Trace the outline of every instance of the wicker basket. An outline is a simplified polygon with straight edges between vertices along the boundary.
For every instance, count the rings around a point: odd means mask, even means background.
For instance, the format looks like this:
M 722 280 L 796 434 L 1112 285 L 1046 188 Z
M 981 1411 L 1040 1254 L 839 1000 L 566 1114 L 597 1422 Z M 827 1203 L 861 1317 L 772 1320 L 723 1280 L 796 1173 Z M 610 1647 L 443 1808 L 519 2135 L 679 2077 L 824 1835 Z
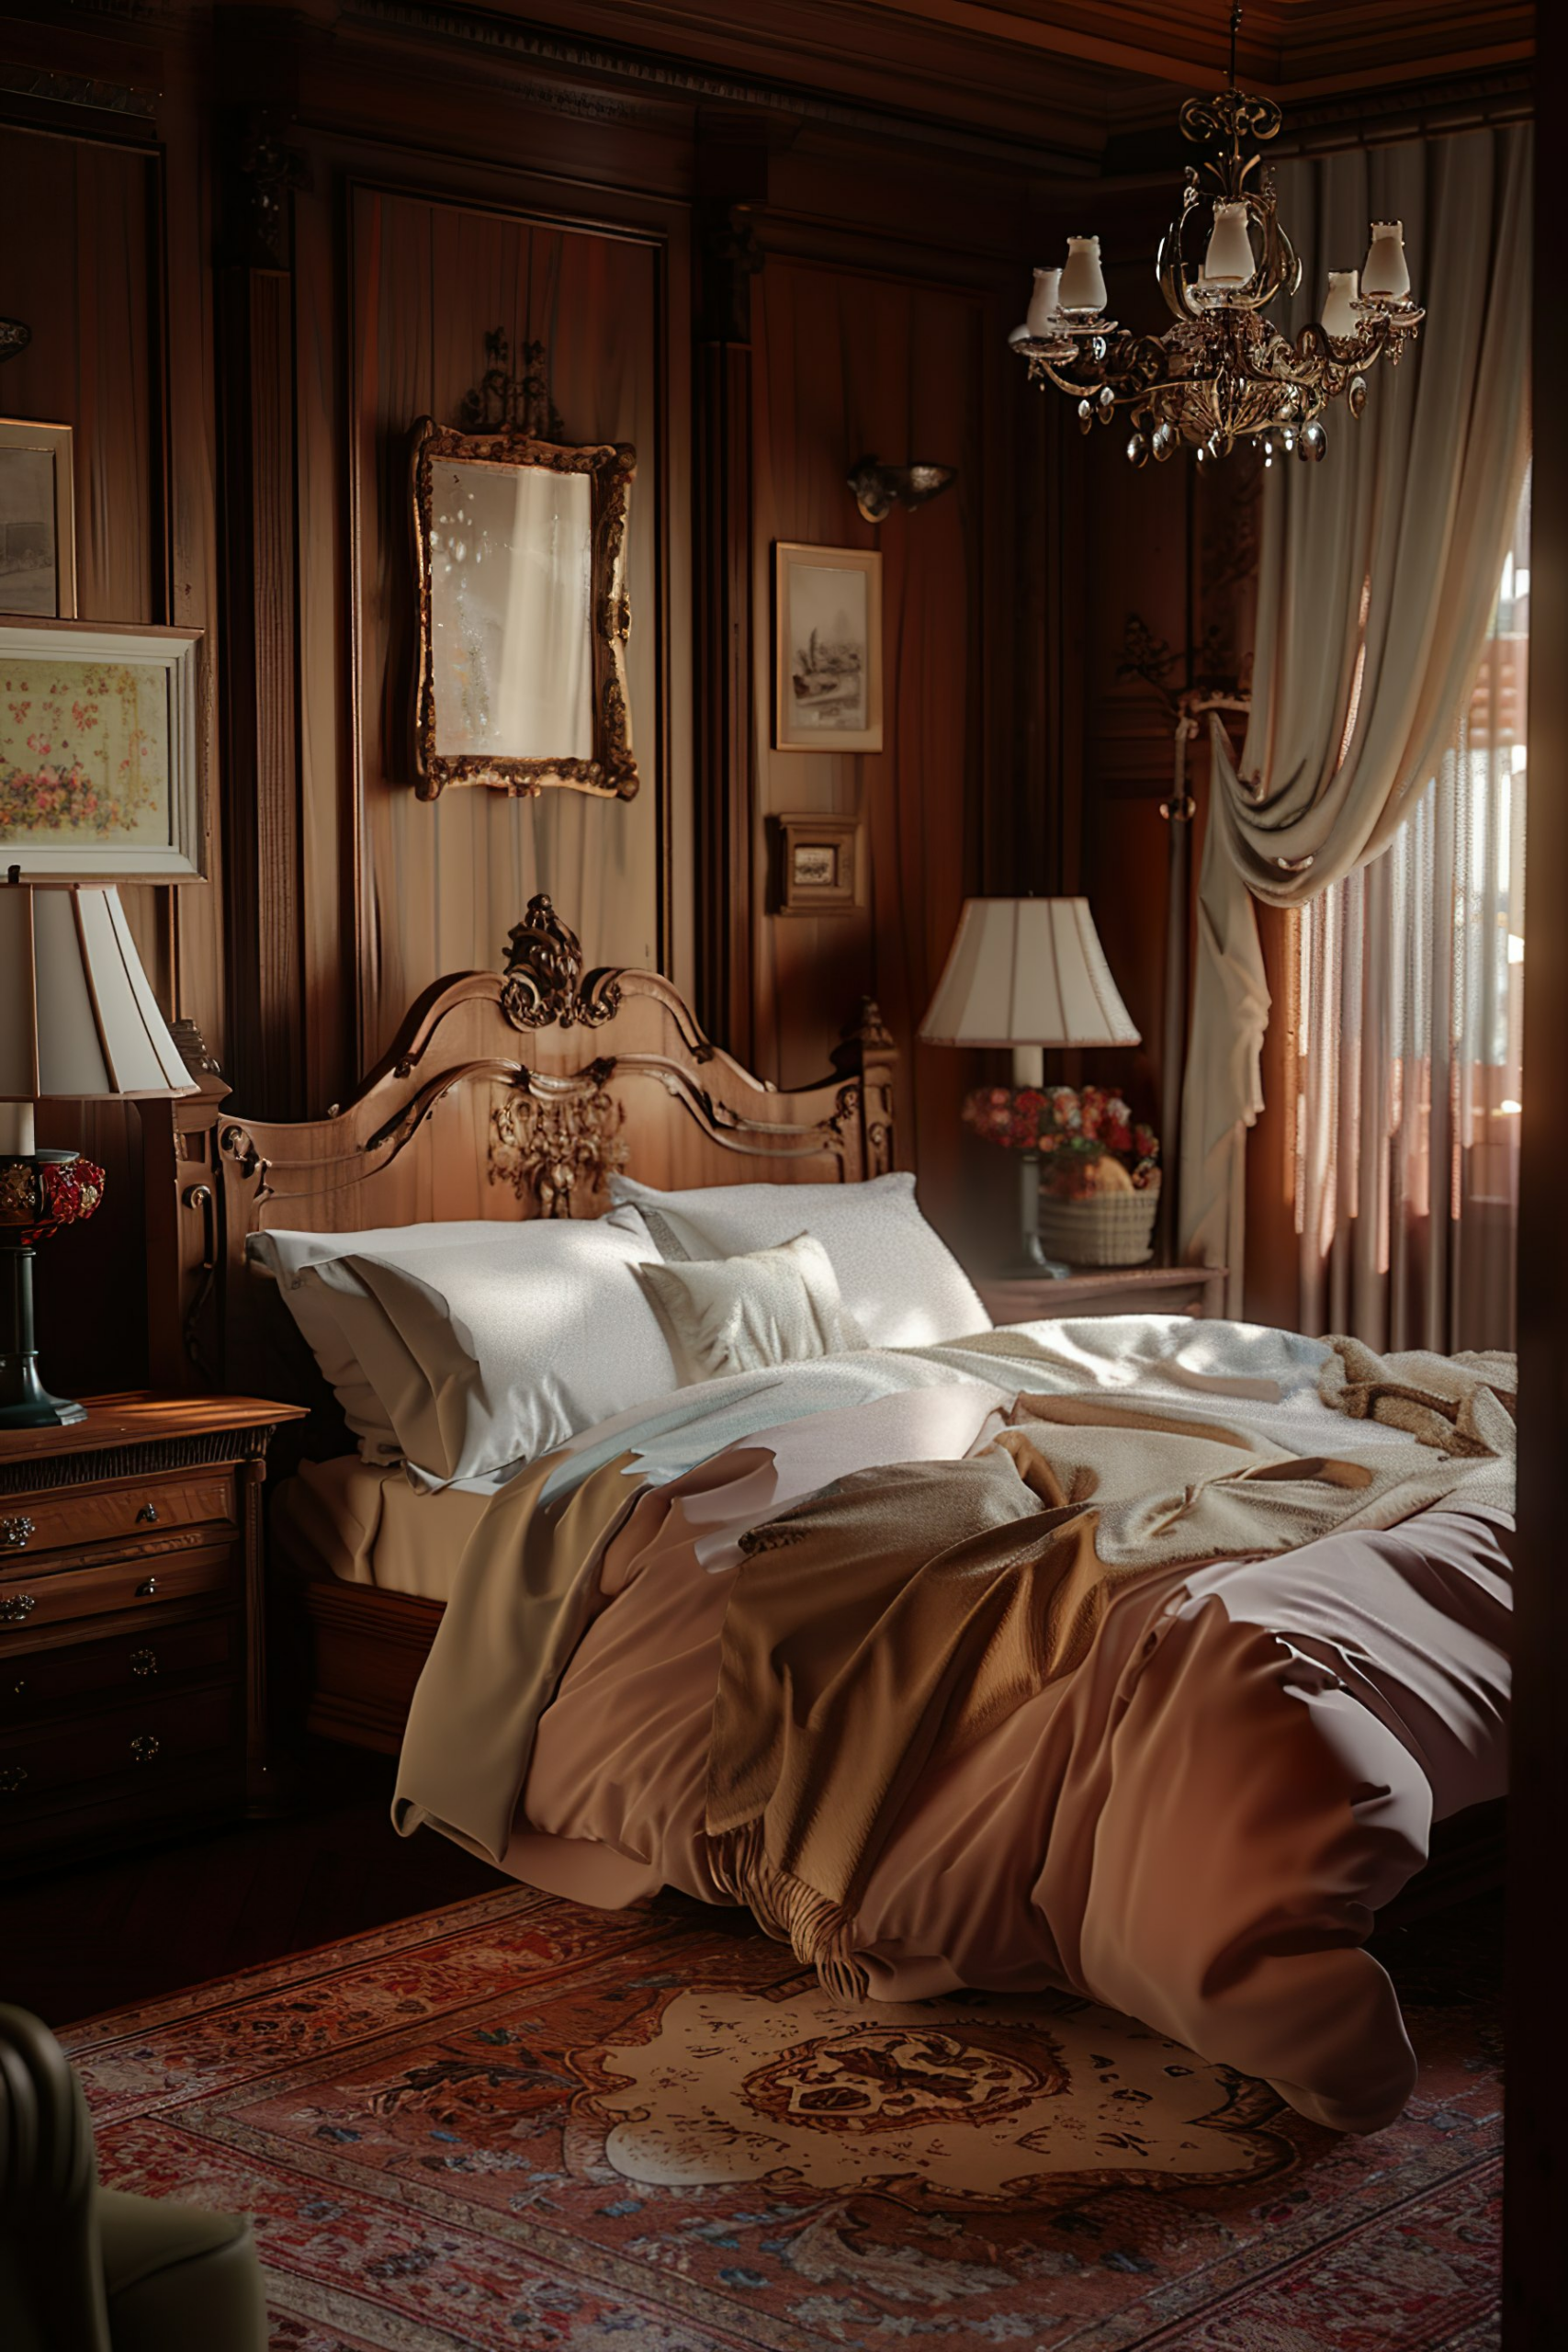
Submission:
M 1152 1255 L 1152 1234 L 1158 1205 L 1158 1193 L 1152 1191 L 1103 1194 L 1074 1201 L 1043 1193 L 1039 1204 L 1039 1238 L 1046 1254 L 1076 1266 L 1132 1266 L 1147 1262 Z

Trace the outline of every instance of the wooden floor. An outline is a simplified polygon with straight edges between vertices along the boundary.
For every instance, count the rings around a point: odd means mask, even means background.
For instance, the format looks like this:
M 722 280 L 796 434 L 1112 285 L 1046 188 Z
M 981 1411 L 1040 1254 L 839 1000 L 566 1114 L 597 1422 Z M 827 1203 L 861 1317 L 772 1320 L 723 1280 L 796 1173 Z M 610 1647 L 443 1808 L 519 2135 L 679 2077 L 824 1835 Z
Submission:
M 0 1886 L 0 2000 L 18 2004 L 57 2027 L 271 1960 L 499 1886 L 500 1875 L 431 1830 L 400 1838 L 389 1820 L 393 1762 L 323 1744 L 298 1773 L 299 1806 L 284 1815 Z
M 394 1761 L 325 1741 L 308 1743 L 279 1777 L 291 1792 L 279 1816 L 0 1885 L 0 1999 L 28 2007 L 55 2027 L 295 1953 L 499 1886 L 501 1875 L 429 1829 L 400 1838 L 389 1822 Z M 1427 1917 L 1499 1886 L 1500 1807 L 1484 1807 L 1441 1826 L 1432 1864 L 1379 1919 L 1379 1948 Z

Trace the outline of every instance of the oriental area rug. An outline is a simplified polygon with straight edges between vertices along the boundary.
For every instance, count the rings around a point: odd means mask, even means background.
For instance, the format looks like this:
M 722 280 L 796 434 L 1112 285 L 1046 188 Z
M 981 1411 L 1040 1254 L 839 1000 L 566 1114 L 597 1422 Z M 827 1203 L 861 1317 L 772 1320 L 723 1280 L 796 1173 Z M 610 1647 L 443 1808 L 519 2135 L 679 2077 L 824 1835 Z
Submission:
M 606 1915 L 512 1888 L 74 2029 L 63 2037 L 84 2075 L 108 2185 L 253 2213 L 267 2278 L 274 2352 L 750 2352 L 930 2346 L 937 2352 L 1480 2352 L 1495 2343 L 1501 2116 L 1495 1910 L 1472 1907 L 1393 1938 L 1388 1953 L 1422 2064 L 1420 2090 L 1399 2123 L 1369 2140 L 1341 2139 L 1301 2120 L 1264 2087 L 1081 2000 L 965 1996 L 865 2014 L 839 2009 L 746 1919 L 669 1899 L 649 1912 Z

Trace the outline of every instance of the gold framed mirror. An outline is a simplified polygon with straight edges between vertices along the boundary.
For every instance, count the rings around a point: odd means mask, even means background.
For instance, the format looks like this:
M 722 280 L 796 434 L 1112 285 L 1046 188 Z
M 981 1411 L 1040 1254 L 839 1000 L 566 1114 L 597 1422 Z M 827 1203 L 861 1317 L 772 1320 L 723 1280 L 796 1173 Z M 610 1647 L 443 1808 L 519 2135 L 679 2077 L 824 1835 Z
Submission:
M 630 626 L 626 555 L 629 492 L 637 457 L 630 445 L 565 446 L 511 430 L 467 433 L 423 419 L 414 428 L 412 462 L 419 637 L 414 718 L 415 769 L 420 797 L 434 798 L 448 786 L 489 786 L 523 797 L 557 786 L 604 797 L 632 798 L 638 789 L 626 689 L 626 646 Z

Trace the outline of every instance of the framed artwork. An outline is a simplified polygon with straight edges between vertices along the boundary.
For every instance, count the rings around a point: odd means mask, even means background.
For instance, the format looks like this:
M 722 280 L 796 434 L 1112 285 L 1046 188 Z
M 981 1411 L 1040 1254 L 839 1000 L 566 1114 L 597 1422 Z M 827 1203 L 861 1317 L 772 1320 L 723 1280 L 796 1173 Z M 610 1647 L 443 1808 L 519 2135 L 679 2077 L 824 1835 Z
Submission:
M 73 520 L 73 432 L 72 427 L 0 418 L 0 613 L 70 619 L 76 611 Z
M 851 912 L 862 900 L 861 880 L 863 828 L 859 818 L 835 815 L 779 815 L 774 819 L 776 864 L 775 913 L 817 916 Z
M 174 882 L 202 877 L 206 861 L 206 813 L 202 758 L 201 630 L 0 617 L 0 867 L 19 864 L 26 876 L 85 876 Z
M 883 749 L 881 556 L 878 552 L 782 542 L 775 545 L 775 658 L 774 749 L 855 753 Z

